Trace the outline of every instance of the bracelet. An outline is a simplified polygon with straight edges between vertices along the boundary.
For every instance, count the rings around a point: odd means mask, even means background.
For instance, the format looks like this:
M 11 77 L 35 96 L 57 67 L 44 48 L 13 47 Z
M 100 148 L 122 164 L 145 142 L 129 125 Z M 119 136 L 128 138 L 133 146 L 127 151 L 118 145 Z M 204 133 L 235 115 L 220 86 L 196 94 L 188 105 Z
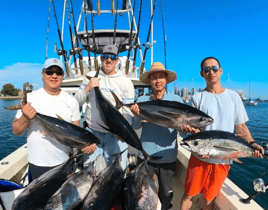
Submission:
M 250 146 L 251 145 L 255 143 L 257 142 L 254 141 L 249 142 Z

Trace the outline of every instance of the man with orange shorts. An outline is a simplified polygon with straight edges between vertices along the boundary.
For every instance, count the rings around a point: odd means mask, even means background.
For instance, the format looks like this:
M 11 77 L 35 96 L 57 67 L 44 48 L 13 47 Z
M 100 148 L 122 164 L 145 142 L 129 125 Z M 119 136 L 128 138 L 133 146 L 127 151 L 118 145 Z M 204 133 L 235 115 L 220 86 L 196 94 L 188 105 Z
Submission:
M 263 158 L 264 151 L 262 147 L 255 143 L 255 142 L 251 135 L 249 130 L 245 124 L 248 120 L 248 117 L 242 101 L 240 97 L 236 92 L 221 86 L 220 79 L 223 71 L 218 60 L 213 57 L 206 57 L 201 63 L 201 69 L 200 74 L 205 80 L 207 85 L 205 89 L 195 94 L 191 100 L 191 105 L 201 110 L 206 113 L 214 119 L 214 123 L 206 127 L 204 130 L 220 130 L 234 133 L 233 132 L 235 127 L 237 135 L 241 136 L 248 142 L 253 145 L 256 149 L 253 153 L 253 157 Z M 196 195 L 202 193 L 205 200 L 203 210 L 213 209 L 215 197 L 219 194 L 221 188 L 228 174 L 232 160 L 215 159 L 209 158 L 209 154 L 202 157 L 192 153 L 189 163 L 185 185 L 185 192 L 181 201 L 181 210 L 187 210 L 191 208 L 192 202 L 192 198 Z M 187 132 L 196 133 L 201 131 L 200 129 L 196 129 L 189 126 L 182 127 L 182 131 Z

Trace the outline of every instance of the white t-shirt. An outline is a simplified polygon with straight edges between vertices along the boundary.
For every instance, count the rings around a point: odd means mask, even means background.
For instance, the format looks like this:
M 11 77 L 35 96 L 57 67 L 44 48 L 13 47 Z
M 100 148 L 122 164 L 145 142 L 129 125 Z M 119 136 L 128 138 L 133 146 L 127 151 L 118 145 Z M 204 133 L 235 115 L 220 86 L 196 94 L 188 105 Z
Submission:
M 39 127 L 34 120 L 31 120 L 29 124 L 28 131 L 27 139 L 28 149 L 28 161 L 33 164 L 39 166 L 45 166 L 50 167 L 58 165 L 66 161 L 71 150 L 70 147 L 68 147 L 59 143 L 55 140 L 51 139 L 48 135 L 44 135 L 42 128 Z M 57 114 L 66 121 L 71 123 L 71 122 L 80 120 L 80 116 L 79 107 L 78 103 L 74 97 L 63 91 L 61 91 L 59 95 L 54 96 L 49 94 L 42 88 L 27 94 L 27 102 L 30 102 L 32 107 L 39 113 L 45 115 L 57 118 Z M 16 114 L 15 118 L 19 119 L 22 115 L 21 109 Z
M 192 97 L 190 102 L 192 106 L 202 111 L 210 116 L 214 119 L 214 123 L 201 130 L 220 130 L 233 133 L 236 125 L 242 124 L 248 121 L 249 119 L 242 101 L 240 97 L 236 92 L 229 89 L 225 89 L 225 91 L 219 94 L 213 94 L 204 90 L 200 92 L 198 92 Z M 203 161 L 211 163 L 224 164 L 229 164 L 233 162 L 231 160 L 211 159 L 200 159 Z M 197 158 L 199 157 L 195 155 Z

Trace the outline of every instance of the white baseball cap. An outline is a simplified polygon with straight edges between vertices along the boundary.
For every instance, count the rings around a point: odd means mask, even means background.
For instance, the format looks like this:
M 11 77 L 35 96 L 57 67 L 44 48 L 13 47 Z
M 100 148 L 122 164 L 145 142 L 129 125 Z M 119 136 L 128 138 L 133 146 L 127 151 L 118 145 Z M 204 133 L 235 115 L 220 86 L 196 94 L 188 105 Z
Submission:
M 46 60 L 44 66 L 43 64 L 43 69 L 46 69 L 52 66 L 56 66 L 60 67 L 64 72 L 64 66 L 62 62 L 63 61 L 58 60 L 60 59 L 55 58 L 51 58 Z

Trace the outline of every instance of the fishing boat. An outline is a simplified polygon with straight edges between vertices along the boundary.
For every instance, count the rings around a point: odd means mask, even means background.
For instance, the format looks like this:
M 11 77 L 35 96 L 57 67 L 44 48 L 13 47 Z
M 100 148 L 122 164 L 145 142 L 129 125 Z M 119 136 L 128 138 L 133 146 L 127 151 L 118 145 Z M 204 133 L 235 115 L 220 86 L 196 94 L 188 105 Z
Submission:
M 251 99 L 250 88 L 250 79 L 249 81 L 249 97 L 247 101 L 246 99 L 246 105 L 251 106 L 256 106 L 259 104 L 257 102 Z
M 124 0 L 120 10 L 113 0 L 111 9 L 101 10 L 100 1 L 97 1 L 97 6 L 94 8 L 91 1 L 83 1 L 80 14 L 79 14 L 73 35 L 73 50 L 68 59 L 64 51 L 63 42 L 59 54 L 64 59 L 66 68 L 66 77 L 63 82 L 62 89 L 70 94 L 74 94 L 79 88 L 86 73 L 90 71 L 94 71 L 101 65 L 99 53 L 100 54 L 103 46 L 107 44 L 118 44 L 122 56 L 119 57 L 120 61 L 117 67 L 117 71 L 122 71 L 130 78 L 134 85 L 136 90 L 136 96 L 146 94 L 145 89 L 149 87 L 139 81 L 139 75 L 144 69 L 145 54 L 149 48 L 151 51 L 151 62 L 153 62 L 153 24 L 149 24 L 151 33 L 146 33 L 147 37 L 151 37 L 151 39 L 146 41 L 142 49 L 142 45 L 139 32 L 139 22 L 140 15 L 136 17 L 133 3 L 129 0 Z M 0 161 L 0 179 L 11 181 L 27 188 L 28 181 L 27 172 L 28 174 L 27 143 Z M 220 193 L 217 197 L 215 209 L 220 210 L 226 209 L 253 210 L 259 210 L 263 209 L 260 205 L 253 200 L 246 204 L 240 200 L 249 196 L 244 192 L 227 177 L 224 183 Z M 173 206 L 171 210 L 176 210 L 180 209 L 180 203 L 184 190 L 184 186 L 190 153 L 181 147 L 178 147 L 178 162 L 175 176 L 172 182 L 174 190 L 174 196 L 172 202 Z M 129 28 L 122 30 L 116 28 L 112 29 L 95 29 L 93 25 L 95 16 L 100 16 L 104 14 L 110 14 L 114 16 L 118 15 L 126 16 Z M 12 203 L 15 198 L 24 188 L 0 193 L 0 210 L 7 210 L 11 209 Z M 194 197 L 192 209 L 201 209 L 204 201 L 201 195 Z M 73 13 L 71 4 L 68 8 L 68 1 L 64 0 L 63 18 L 68 16 L 68 12 Z M 153 17 L 155 1 L 151 1 L 151 17 Z M 129 151 L 131 157 L 135 155 L 137 151 L 131 147 Z M 88 51 L 88 56 L 81 56 L 81 48 Z M 89 30 L 86 24 L 90 16 L 91 22 L 91 29 Z M 141 132 L 140 129 L 136 131 L 139 136 Z M 82 28 L 80 25 L 81 22 L 85 22 Z M 60 38 L 64 33 L 63 31 L 59 34 Z M 78 54 L 79 60 L 74 59 Z M 178 144 L 182 139 L 178 137 Z M 138 0 L 135 7 L 138 8 Z M 81 109 L 83 114 L 85 109 Z M 139 59 L 140 66 L 137 64 Z

